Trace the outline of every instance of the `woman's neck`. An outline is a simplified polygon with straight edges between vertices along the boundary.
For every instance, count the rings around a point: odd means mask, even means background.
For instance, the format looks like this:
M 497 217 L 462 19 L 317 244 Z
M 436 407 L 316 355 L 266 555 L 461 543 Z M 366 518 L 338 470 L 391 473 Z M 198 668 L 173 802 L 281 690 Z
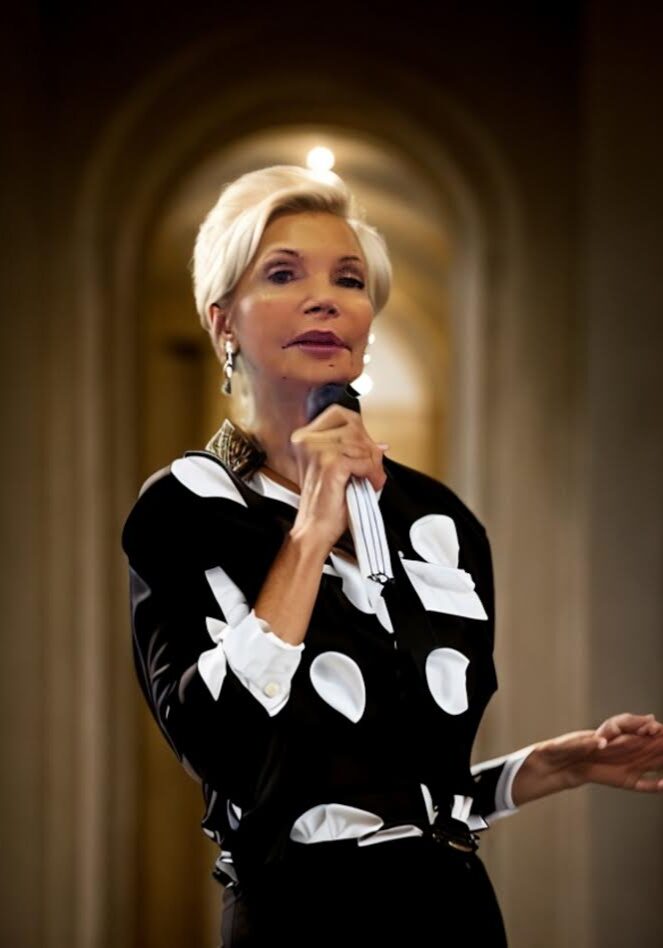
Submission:
M 298 482 L 299 467 L 290 437 L 293 431 L 307 424 L 305 408 L 306 398 L 300 391 L 297 397 L 283 398 L 282 392 L 280 398 L 268 397 L 269 393 L 258 391 L 254 397 L 255 411 L 254 420 L 247 432 L 260 446 L 265 454 L 263 465 L 268 472 L 283 481 L 286 485 L 300 493 L 301 487 Z

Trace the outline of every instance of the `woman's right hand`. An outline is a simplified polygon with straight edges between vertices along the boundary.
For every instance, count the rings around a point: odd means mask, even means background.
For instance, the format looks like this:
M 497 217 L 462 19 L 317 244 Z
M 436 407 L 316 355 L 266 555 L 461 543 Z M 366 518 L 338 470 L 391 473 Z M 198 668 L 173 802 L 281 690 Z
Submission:
M 348 512 L 346 500 L 346 488 L 350 476 L 366 477 L 376 491 L 383 487 L 387 477 L 383 465 L 383 453 L 390 445 L 374 442 L 366 430 L 360 414 L 337 403 L 328 406 L 308 424 L 294 430 L 290 437 L 297 463 L 301 491 L 298 512 L 292 530 L 293 534 L 312 536 L 329 551 L 348 528 Z

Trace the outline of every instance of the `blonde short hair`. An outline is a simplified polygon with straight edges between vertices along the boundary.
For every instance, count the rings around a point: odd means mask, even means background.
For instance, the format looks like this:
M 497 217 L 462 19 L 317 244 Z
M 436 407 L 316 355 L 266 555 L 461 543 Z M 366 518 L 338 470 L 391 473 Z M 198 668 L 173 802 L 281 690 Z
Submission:
M 366 222 L 364 209 L 358 203 L 353 193 L 338 175 L 329 172 L 329 180 L 322 180 L 307 168 L 291 165 L 274 165 L 246 173 L 224 186 L 216 203 L 209 212 L 199 228 L 190 265 L 192 273 L 195 303 L 203 328 L 211 332 L 210 305 L 215 303 L 223 308 L 229 301 L 236 285 L 253 258 L 265 228 L 276 215 L 284 212 L 325 211 L 342 217 L 354 231 L 364 256 L 367 270 L 367 291 L 375 315 L 385 306 L 391 289 L 392 271 L 385 240 L 377 230 Z

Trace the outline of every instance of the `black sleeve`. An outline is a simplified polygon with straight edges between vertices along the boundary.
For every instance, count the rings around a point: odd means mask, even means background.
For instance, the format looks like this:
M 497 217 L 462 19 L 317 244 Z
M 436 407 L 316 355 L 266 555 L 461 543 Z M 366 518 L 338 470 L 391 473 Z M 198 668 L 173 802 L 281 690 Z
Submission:
M 210 577 L 195 554 L 197 520 L 171 501 L 177 491 L 165 476 L 142 492 L 128 516 L 122 532 L 122 547 L 128 559 L 133 656 L 139 683 L 152 714 L 179 761 L 193 778 L 209 784 L 242 806 L 256 788 L 270 755 L 274 754 L 289 711 L 289 688 L 304 646 L 293 646 L 280 640 L 249 606 L 233 576 L 233 540 L 241 542 L 241 512 L 237 504 L 228 507 L 227 536 L 219 537 L 220 559 L 210 572 L 217 583 L 223 583 L 225 612 L 210 586 Z
M 488 823 L 517 811 L 511 797 L 511 788 L 516 772 L 534 745 L 529 746 L 487 761 L 479 762 L 471 766 L 471 772 L 475 787 L 474 796 L 470 814 L 482 816 Z M 486 532 L 482 528 L 482 545 L 481 568 L 478 572 L 481 584 L 481 597 L 488 616 L 491 651 L 494 651 L 496 618 L 495 607 L 494 573 L 490 543 Z

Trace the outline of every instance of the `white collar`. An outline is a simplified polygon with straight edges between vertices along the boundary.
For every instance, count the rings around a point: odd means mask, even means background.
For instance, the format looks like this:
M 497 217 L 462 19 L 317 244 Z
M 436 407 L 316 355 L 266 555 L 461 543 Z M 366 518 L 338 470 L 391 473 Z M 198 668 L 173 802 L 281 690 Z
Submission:
M 270 497 L 287 503 L 296 508 L 299 508 L 300 495 L 296 492 L 286 487 L 265 474 L 260 470 L 256 470 L 250 476 L 245 479 L 245 483 L 252 489 L 264 496 Z

